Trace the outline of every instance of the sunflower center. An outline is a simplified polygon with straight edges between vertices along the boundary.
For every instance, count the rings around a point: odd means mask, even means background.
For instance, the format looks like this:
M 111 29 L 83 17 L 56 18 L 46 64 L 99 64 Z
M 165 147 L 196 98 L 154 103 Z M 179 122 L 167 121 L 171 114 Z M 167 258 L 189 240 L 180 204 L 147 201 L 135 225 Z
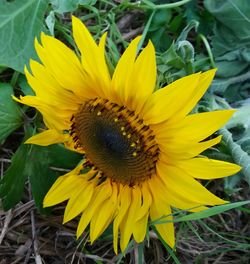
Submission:
M 140 183 L 151 177 L 155 172 L 155 165 L 158 158 L 158 146 L 155 141 L 153 133 L 149 126 L 143 124 L 143 120 L 138 117 L 134 112 L 129 110 L 125 107 L 116 104 L 104 99 L 97 98 L 88 101 L 81 106 L 76 114 L 72 119 L 71 135 L 73 136 L 76 148 L 81 146 L 86 153 L 86 157 L 90 164 L 102 173 L 103 177 L 107 177 L 117 182 L 132 186 Z

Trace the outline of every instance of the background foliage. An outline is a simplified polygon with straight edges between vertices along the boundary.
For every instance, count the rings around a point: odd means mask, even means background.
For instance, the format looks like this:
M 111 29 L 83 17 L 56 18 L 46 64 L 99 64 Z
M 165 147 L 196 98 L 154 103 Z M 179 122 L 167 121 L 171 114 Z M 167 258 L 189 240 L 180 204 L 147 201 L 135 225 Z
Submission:
M 45 194 L 56 178 L 74 167 L 82 157 L 77 154 L 69 151 L 59 145 L 44 147 L 21 144 L 30 136 L 43 127 L 41 116 L 32 109 L 17 104 L 12 98 L 13 93 L 18 96 L 33 93 L 23 74 L 24 65 L 28 65 L 30 58 L 36 58 L 34 47 L 34 37 L 39 38 L 41 30 L 55 36 L 75 50 L 71 34 L 71 14 L 78 15 L 86 24 L 97 40 L 104 31 L 110 32 L 107 44 L 108 62 L 111 72 L 129 41 L 137 35 L 142 33 L 144 44 L 151 38 L 155 46 L 157 53 L 158 75 L 157 89 L 185 75 L 215 67 L 218 71 L 210 89 L 193 111 L 200 112 L 221 109 L 237 108 L 238 110 L 227 126 L 218 132 L 224 136 L 220 145 L 203 154 L 218 159 L 236 162 L 243 167 L 241 172 L 224 180 L 224 189 L 219 185 L 208 182 L 208 187 L 234 201 L 249 199 L 250 169 L 250 59 L 250 6 L 248 0 L 216 0 L 150 1 L 62 0 L 0 0 L 0 154 L 3 176 L 0 182 L 0 195 L 4 210 L 8 210 L 24 199 L 27 183 L 40 213 L 50 213 L 42 208 L 42 201 Z M 201 241 L 203 239 L 192 224 L 186 222 L 188 217 L 203 226 L 203 233 L 213 232 L 201 219 L 228 210 L 228 207 L 219 207 L 202 215 L 185 216 L 183 212 L 179 212 L 179 233 L 188 235 L 191 230 Z M 225 248 L 218 253 L 239 250 L 247 250 L 248 235 L 236 233 L 234 237 L 226 238 L 234 248 Z M 231 206 L 249 217 L 249 209 L 242 206 L 248 202 L 242 202 Z M 145 257 L 143 252 L 144 244 L 137 247 L 137 257 L 142 261 Z M 173 252 L 166 246 L 167 251 L 175 263 L 179 261 Z M 201 264 L 198 255 L 192 254 L 193 259 Z M 127 261 L 122 256 L 118 256 L 115 261 Z M 110 237 L 109 230 L 105 236 Z M 222 238 L 217 237 L 217 242 Z

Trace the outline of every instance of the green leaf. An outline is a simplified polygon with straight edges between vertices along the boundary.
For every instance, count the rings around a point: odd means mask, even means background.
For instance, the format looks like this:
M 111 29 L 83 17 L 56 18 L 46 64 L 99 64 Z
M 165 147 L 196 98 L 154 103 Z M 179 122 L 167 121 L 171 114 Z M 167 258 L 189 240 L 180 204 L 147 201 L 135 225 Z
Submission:
M 163 10 L 158 10 L 155 12 L 150 25 L 148 29 L 147 35 L 147 39 L 149 39 L 153 42 L 155 47 L 157 51 L 164 51 L 168 48 L 171 43 L 170 37 L 166 34 L 166 30 L 168 26 L 168 22 L 170 21 L 171 17 L 171 10 L 167 9 Z
M 243 125 L 245 129 L 248 129 L 250 126 L 250 115 L 249 117 L 250 109 L 250 104 L 246 104 L 237 109 L 237 110 L 234 114 L 232 118 L 230 119 L 226 125 L 227 130 L 228 129 L 232 129 L 230 128 L 236 127 L 240 125 Z
M 168 50 L 163 54 L 162 55 L 163 60 L 166 60 L 166 63 L 171 66 L 177 69 L 181 69 L 185 67 L 185 64 L 183 60 L 176 51 L 176 45 L 174 44 L 172 44 Z
M 11 165 L 7 170 L 0 182 L 0 196 L 3 200 L 3 206 L 5 211 L 11 208 L 21 200 L 24 188 L 25 179 L 29 179 L 32 193 L 36 206 L 41 213 L 46 213 L 49 209 L 44 209 L 42 204 L 44 197 L 49 189 L 57 178 L 57 177 L 66 173 L 74 168 L 82 159 L 82 155 L 72 151 L 68 150 L 61 145 L 52 145 L 47 147 L 43 147 L 35 145 L 26 144 L 22 143 L 16 152 L 13 156 Z M 32 128 L 28 127 L 25 134 L 25 140 L 33 134 Z
M 49 210 L 43 208 L 43 201 L 44 197 L 52 185 L 59 175 L 59 173 L 50 169 L 49 164 L 50 163 L 49 152 L 47 148 L 34 145 L 32 145 L 31 150 L 29 154 L 29 161 L 25 167 L 25 171 L 28 175 L 31 187 L 32 194 L 34 198 L 36 206 L 41 213 L 45 213 Z
M 166 34 L 165 31 L 164 27 L 162 27 L 157 30 L 153 32 L 152 31 L 148 33 L 147 38 L 151 40 L 153 43 L 157 51 L 165 51 L 166 49 L 170 44 L 171 43 Z
M 250 155 L 250 134 L 249 132 L 247 136 L 247 131 L 248 133 L 250 129 L 249 128 L 246 132 L 246 136 L 241 138 L 241 139 L 237 141 L 238 145 L 239 143 L 240 145 L 243 150 L 244 151 Z
M 82 5 L 95 5 L 97 1 L 98 0 L 79 0 L 79 4 Z
M 31 146 L 22 144 L 18 149 L 14 155 L 13 155 L 11 164 L 9 168 L 7 170 L 4 176 L 0 182 L 0 196 L 2 199 L 3 206 L 4 210 L 8 210 L 11 208 L 21 200 L 23 193 L 25 180 L 27 179 L 27 175 L 25 172 L 24 173 L 27 162 L 29 162 L 29 157 L 28 153 L 30 152 Z
M 240 191 L 241 189 L 242 188 L 237 188 L 237 186 L 240 182 L 242 178 L 241 174 L 239 173 L 237 173 L 237 174 L 230 177 L 225 177 L 224 180 L 224 191 L 229 195 L 231 195 Z
M 220 133 L 223 137 L 223 139 L 227 145 L 228 148 L 231 153 L 232 156 L 234 161 L 242 167 L 242 169 L 241 171 L 244 176 L 244 178 L 249 185 L 250 185 L 250 156 L 235 142 L 234 141 L 232 137 L 232 135 L 226 128 L 222 128 L 221 130 L 220 128 Z
M 192 213 L 175 219 L 174 222 L 192 221 L 195 220 L 206 218 L 222 213 L 227 211 L 233 209 L 246 205 L 250 203 L 250 200 L 247 201 L 237 202 L 223 205 L 215 206 L 206 210 L 199 212 Z
M 67 12 L 72 12 L 77 9 L 79 1 L 80 0 L 50 0 L 50 2 L 54 11 L 61 14 Z
M 232 31 L 235 36 L 240 39 L 243 40 L 247 39 L 250 40 L 250 6 L 248 0 L 239 0 L 235 1 L 231 0 L 226 1 L 222 0 L 216 0 L 218 1 L 210 0 L 205 0 L 205 6 L 216 18 L 219 21 L 226 27 Z
M 176 42 L 187 40 L 188 35 L 191 30 L 194 29 L 195 29 L 195 31 L 197 30 L 199 23 L 195 20 L 191 20 L 182 31 L 179 36 Z
M 35 94 L 35 93 L 31 87 L 29 85 L 25 76 L 23 75 L 21 75 L 18 79 L 18 85 L 20 86 L 21 90 L 24 94 L 25 95 L 29 95 L 34 96 Z
M 49 210 L 43 208 L 43 200 L 45 196 L 49 189 L 57 178 L 59 176 L 67 173 L 67 170 L 72 170 L 82 159 L 82 155 L 67 149 L 61 145 L 53 145 L 46 147 L 44 147 L 33 145 L 31 150 L 29 162 L 26 167 L 26 171 L 28 175 L 30 182 L 31 186 L 32 194 L 34 198 L 36 206 L 41 213 L 45 213 Z
M 76 152 L 71 151 L 67 149 L 62 145 L 58 144 L 56 144 L 47 147 L 48 154 L 50 158 L 50 165 L 57 168 L 72 169 L 82 160 L 83 156 L 80 154 Z
M 0 183 L 0 196 L 3 200 L 3 204 L 4 210 L 8 210 L 11 208 L 21 200 L 23 194 L 25 182 L 28 177 L 31 184 L 31 188 L 35 203 L 37 207 L 40 212 L 47 212 L 42 206 L 42 202 L 45 195 L 52 184 L 56 179 L 58 177 L 58 173 L 49 169 L 49 160 L 46 149 L 38 146 L 21 144 L 19 148 L 13 156 L 11 166 L 9 167 Z
M 53 12 L 52 10 L 46 18 L 45 21 L 47 26 L 49 30 L 51 35 L 54 36 L 55 19 L 55 17 L 54 10 Z
M 22 123 L 23 122 L 22 117 L 23 116 L 20 108 L 16 102 L 12 99 L 11 95 L 13 95 L 13 90 L 11 86 L 9 84 L 5 83 L 0 83 L 0 142 L 3 140 L 10 134 L 19 127 Z
M 95 4 L 98 1 L 96 0 L 50 0 L 50 2 L 54 11 L 60 14 L 62 14 L 66 12 L 72 12 L 76 10 L 79 4 L 80 5 L 87 6 L 91 6 Z
M 28 63 L 28 62 L 31 57 L 35 57 L 34 44 L 34 38 L 39 35 L 43 28 L 43 21 L 46 10 L 48 5 L 46 0 L 19 0 L 8 2 L 4 0 L 0 0 L 0 48 L 0 65 L 12 68 L 23 73 L 24 65 Z
M 154 31 L 158 30 L 163 27 L 167 28 L 166 27 L 168 24 L 171 18 L 171 10 L 167 9 L 162 9 L 164 10 L 157 10 L 155 13 L 154 18 L 153 18 L 150 26 L 149 31 Z
M 247 72 L 240 75 L 229 78 L 216 78 L 212 83 L 212 87 L 209 89 L 216 93 L 224 94 L 229 86 L 232 85 L 241 83 L 250 80 L 250 72 Z M 228 73 L 226 75 L 232 76 L 234 74 L 232 70 L 229 70 L 229 66 L 230 68 L 232 66 L 233 70 L 236 66 L 237 65 L 233 65 L 230 66 L 230 63 L 225 61 L 225 65 L 221 64 L 220 65 L 219 67 L 223 69 L 223 71 L 226 71 L 228 68 Z M 239 64 L 240 64 L 240 61 L 235 61 Z M 239 93 L 238 89 L 235 93 Z M 241 66 L 237 67 L 240 68 L 242 70 Z M 221 74 L 219 75 L 223 75 L 225 74 Z M 236 73 L 238 71 L 237 69 Z
M 235 58 L 231 57 L 227 59 L 218 58 L 217 56 L 216 60 L 215 65 L 218 69 L 217 74 L 217 76 L 227 79 L 232 76 L 236 76 L 242 72 L 249 66 L 249 62 L 244 61 L 241 59 L 241 55 L 239 55 L 238 58 Z M 234 52 L 229 52 L 226 54 L 231 55 L 237 51 L 232 51 Z M 238 53 L 240 54 L 240 52 L 238 49 Z
M 227 78 L 232 76 L 236 76 L 243 73 L 249 67 L 250 57 L 250 6 L 248 0 L 239 0 L 235 1 L 231 0 L 226 1 L 220 0 L 216 1 L 212 0 L 205 0 L 204 4 L 207 9 L 215 18 L 216 22 L 213 30 L 214 34 L 211 38 L 212 42 L 212 51 L 216 61 L 216 67 L 218 68 L 217 77 Z

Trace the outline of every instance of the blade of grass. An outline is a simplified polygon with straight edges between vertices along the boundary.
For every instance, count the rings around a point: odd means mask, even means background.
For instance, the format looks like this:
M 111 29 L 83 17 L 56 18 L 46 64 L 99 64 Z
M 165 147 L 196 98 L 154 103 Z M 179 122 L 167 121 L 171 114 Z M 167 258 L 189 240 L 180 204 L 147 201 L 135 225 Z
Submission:
M 157 219 L 159 220 L 151 221 L 151 224 L 155 225 L 156 224 L 161 224 L 169 222 L 178 222 L 191 221 L 198 220 L 210 217 L 227 211 L 233 209 L 238 208 L 240 209 L 241 207 L 250 203 L 250 200 L 246 200 L 248 201 L 243 201 L 239 202 L 231 203 L 223 205 L 215 206 L 206 210 L 200 212 L 190 213 L 190 214 L 175 218 L 173 221 L 163 220 L 166 216 L 164 214 L 161 218 Z M 184 210 L 179 212 L 178 213 L 184 212 Z M 176 214 L 174 213 L 175 214 L 170 214 L 172 215 Z
M 215 206 L 206 210 L 199 212 L 192 213 L 178 218 L 174 220 L 174 222 L 178 222 L 187 221 L 197 220 L 209 217 L 222 213 L 226 211 L 240 207 L 250 203 L 250 200 L 247 201 L 237 202 L 223 205 Z
M 205 223 L 203 222 L 205 221 L 199 220 L 198 219 L 199 224 L 203 226 L 209 231 L 221 239 L 231 244 L 239 246 L 242 248 L 250 248 L 250 244 L 240 243 L 233 240 L 228 239 L 221 235 L 216 231 L 215 231 L 211 228 Z
M 153 18 L 155 14 L 155 9 L 151 14 L 149 18 L 143 31 L 142 36 L 137 48 L 137 51 L 138 53 L 141 48 L 143 44 L 147 34 Z
M 144 256 L 144 243 L 139 243 L 138 246 L 138 264 L 142 264 L 145 263 L 144 260 L 145 259 Z

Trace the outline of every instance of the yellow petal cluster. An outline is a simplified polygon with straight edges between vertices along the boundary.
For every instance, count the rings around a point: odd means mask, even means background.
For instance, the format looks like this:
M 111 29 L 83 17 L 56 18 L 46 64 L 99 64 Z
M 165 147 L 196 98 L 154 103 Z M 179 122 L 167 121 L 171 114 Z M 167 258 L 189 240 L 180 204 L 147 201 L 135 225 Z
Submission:
M 152 132 L 159 150 L 158 160 L 155 164 L 155 173 L 149 178 L 132 186 L 115 181 L 107 176 L 100 184 L 98 177 L 103 177 L 101 172 L 93 168 L 86 172 L 83 169 L 86 163 L 85 159 L 72 171 L 58 178 L 47 194 L 44 200 L 44 207 L 52 206 L 68 200 L 64 216 L 64 223 L 80 215 L 79 225 L 76 232 L 78 238 L 90 225 L 90 239 L 92 244 L 113 221 L 113 228 L 114 250 L 118 253 L 118 240 L 121 248 L 124 252 L 132 236 L 138 244 L 145 239 L 149 220 L 154 221 L 158 219 L 167 220 L 167 223 L 155 224 L 156 229 L 167 244 L 173 248 L 175 244 L 174 227 L 172 221 L 172 207 L 194 211 L 201 211 L 210 206 L 227 203 L 208 191 L 197 179 L 214 179 L 232 175 L 240 170 L 240 166 L 227 162 L 214 160 L 199 156 L 201 152 L 219 143 L 222 137 L 207 138 L 227 122 L 233 114 L 235 110 L 227 110 L 196 114 L 189 114 L 193 108 L 207 90 L 215 74 L 215 70 L 189 75 L 155 91 L 156 75 L 156 63 L 154 46 L 150 41 L 138 55 L 138 44 L 141 38 L 137 37 L 131 42 L 121 57 L 111 77 L 105 59 L 105 50 L 106 32 L 101 38 L 97 45 L 85 25 L 77 17 L 72 17 L 73 37 L 81 55 L 80 60 L 73 51 L 60 41 L 48 35 L 41 33 L 41 42 L 35 41 L 35 47 L 41 62 L 30 60 L 30 72 L 25 67 L 25 72 L 28 82 L 34 91 L 36 96 L 26 96 L 16 100 L 22 103 L 36 108 L 42 115 L 47 129 L 29 139 L 26 143 L 44 146 L 53 144 L 62 143 L 67 147 L 81 153 L 85 152 L 84 146 L 74 148 L 74 140 L 70 133 L 72 126 L 72 118 L 84 103 L 96 98 L 101 98 L 120 106 L 125 106 L 128 111 L 135 113 Z

